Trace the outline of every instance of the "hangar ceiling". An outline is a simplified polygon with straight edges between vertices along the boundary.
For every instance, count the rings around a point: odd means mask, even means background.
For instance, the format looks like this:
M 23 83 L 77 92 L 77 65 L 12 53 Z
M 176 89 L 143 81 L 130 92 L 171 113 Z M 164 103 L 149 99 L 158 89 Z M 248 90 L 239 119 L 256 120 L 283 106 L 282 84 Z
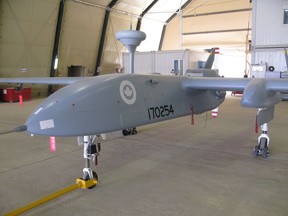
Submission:
M 1 5 L 0 76 L 5 77 L 15 77 L 22 68 L 28 68 L 29 76 L 50 76 L 52 54 L 58 14 L 59 5 L 65 1 L 64 13 L 62 21 L 62 27 L 60 32 L 58 54 L 59 62 L 56 76 L 67 76 L 67 67 L 71 65 L 85 65 L 85 75 L 92 75 L 99 70 L 103 74 L 113 72 L 115 67 L 121 64 L 121 52 L 126 51 L 125 47 L 115 39 L 115 32 L 126 29 L 139 29 L 147 34 L 147 39 L 139 45 L 138 51 L 170 50 L 183 49 L 202 49 L 213 46 L 227 47 L 225 49 L 245 50 L 246 37 L 250 38 L 251 18 L 251 4 L 249 0 L 128 0 L 51 0 L 44 1 L 30 0 L 18 1 L 14 0 L 0 0 Z
M 203 47 L 214 45 L 221 45 L 232 46 L 241 48 L 245 47 L 247 33 L 250 38 L 251 22 L 251 2 L 248 0 L 177 0 L 170 1 L 164 0 L 146 0 L 141 1 L 129 0 L 117 0 L 111 11 L 111 16 L 124 15 L 132 23 L 142 17 L 141 30 L 145 32 L 148 36 L 146 40 L 139 50 L 146 51 L 161 49 L 171 49 Z M 169 41 L 163 46 L 159 45 L 162 32 L 164 25 L 170 30 L 164 33 L 168 34 L 163 36 Z M 89 3 L 100 6 L 99 0 L 90 0 Z M 108 6 L 111 1 L 101 1 L 104 5 Z M 77 2 L 87 3 L 87 1 L 75 0 Z M 143 16 L 142 13 L 147 10 Z M 137 26 L 132 27 L 136 29 Z
M 194 49 L 198 47 L 201 48 L 209 46 L 221 46 L 230 47 L 243 50 L 245 48 L 246 38 L 247 34 L 250 40 L 251 20 L 251 3 L 247 0 L 219 0 L 221 1 L 213 0 L 199 0 L 197 1 L 193 1 L 183 10 L 182 15 L 171 21 L 167 27 L 167 29 L 165 38 L 168 42 L 164 46 L 166 50 L 171 48 L 168 41 L 173 39 L 173 29 L 179 29 L 177 38 L 176 35 L 174 32 L 174 36 L 178 41 L 179 47 L 190 48 Z

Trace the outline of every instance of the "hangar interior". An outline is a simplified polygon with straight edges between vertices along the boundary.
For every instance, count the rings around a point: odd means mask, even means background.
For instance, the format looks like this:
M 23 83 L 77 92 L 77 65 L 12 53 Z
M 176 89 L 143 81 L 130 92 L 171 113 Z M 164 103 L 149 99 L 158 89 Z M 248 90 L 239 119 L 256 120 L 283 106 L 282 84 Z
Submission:
M 251 17 L 252 4 L 248 0 L 235 1 L 198 0 L 194 1 L 180 0 L 170 2 L 149 0 L 141 1 L 101 1 L 95 0 L 85 1 L 79 0 L 67 1 L 51 0 L 43 2 L 27 0 L 22 2 L 16 1 L 1 1 L 1 20 L 2 26 L 1 53 L 1 75 L 5 77 L 34 76 L 50 76 L 51 72 L 55 76 L 67 76 L 69 67 L 73 65 L 84 66 L 84 76 L 91 76 L 98 73 L 103 74 L 114 72 L 115 67 L 122 67 L 122 52 L 127 52 L 126 48 L 115 38 L 115 33 L 121 30 L 130 29 L 139 29 L 147 34 L 146 40 L 141 43 L 136 51 L 182 50 L 189 49 L 201 51 L 216 46 L 221 47 L 222 58 L 227 58 L 226 62 L 242 62 L 233 70 L 238 70 L 238 76 L 243 76 L 245 68 L 245 49 L 247 41 L 251 39 Z M 57 71 L 53 70 L 56 57 L 58 61 Z M 57 20 L 60 24 L 57 32 Z
M 88 1 L 76 0 L 66 1 L 52 0 L 41 2 L 30 0 L 20 1 L 10 1 L 2 0 L 1 5 L 1 61 L 0 65 L 2 77 L 67 76 L 70 66 L 83 66 L 83 75 L 90 76 L 114 72 L 116 67 L 123 67 L 121 52 L 128 52 L 121 43 L 115 39 L 115 33 L 121 30 L 132 28 L 142 30 L 147 36 L 136 51 L 195 50 L 201 51 L 213 47 L 220 47 L 220 58 L 216 60 L 215 65 L 225 77 L 242 77 L 244 73 L 249 74 L 251 64 L 259 64 L 264 62 L 275 67 L 275 71 L 288 71 L 285 62 L 282 47 L 287 47 L 287 28 L 284 22 L 287 1 L 283 0 L 271 1 L 258 1 L 240 0 L 230 1 L 202 0 L 186 1 L 188 0 L 166 2 L 149 0 L 141 1 L 100 1 L 92 0 Z M 57 69 L 54 69 L 56 59 L 58 63 Z M 274 26 L 274 21 L 280 24 Z M 255 36 L 252 41 L 252 32 Z
M 190 51 L 194 61 L 201 63 L 209 55 L 202 50 L 219 46 L 220 54 L 215 58 L 213 69 L 218 69 L 220 75 L 227 77 L 258 77 L 271 76 L 286 79 L 288 59 L 284 53 L 288 47 L 288 0 L 282 0 L 136 0 L 0 0 L 0 78 L 59 77 L 82 76 L 89 77 L 115 73 L 122 69 L 126 74 L 125 57 L 128 52 L 127 48 L 114 37 L 117 32 L 128 29 L 144 31 L 147 37 L 137 48 L 135 55 L 179 52 L 181 57 L 165 58 L 172 65 Z M 119 132 L 107 133 L 107 138 L 103 143 L 97 171 L 101 183 L 93 189 L 87 190 L 78 189 L 54 200 L 27 211 L 26 215 L 177 215 L 287 215 L 288 187 L 288 153 L 286 145 L 287 109 L 287 102 L 283 101 L 276 106 L 274 120 L 269 123 L 269 132 L 271 139 L 270 155 L 267 159 L 253 157 L 252 151 L 257 142 L 255 131 L 256 109 L 241 108 L 240 104 L 241 96 L 227 96 L 225 101 L 219 108 L 219 118 L 212 118 L 210 112 L 195 116 L 195 124 L 191 125 L 190 116 L 138 127 L 138 134 L 131 136 L 124 136 Z M 9 212 L 74 183 L 75 179 L 81 176 L 83 167 L 82 148 L 77 145 L 77 137 L 57 137 L 57 152 L 49 152 L 49 138 L 41 136 L 30 137 L 25 133 L 0 135 L 0 195 L 0 215 Z M 24 85 L 32 89 L 32 99 L 24 102 L 24 106 L 14 103 L 0 102 L 0 132 L 22 124 L 49 93 L 56 91 L 63 86 L 31 85 Z M 11 85 L 1 84 L 0 89 L 10 88 Z

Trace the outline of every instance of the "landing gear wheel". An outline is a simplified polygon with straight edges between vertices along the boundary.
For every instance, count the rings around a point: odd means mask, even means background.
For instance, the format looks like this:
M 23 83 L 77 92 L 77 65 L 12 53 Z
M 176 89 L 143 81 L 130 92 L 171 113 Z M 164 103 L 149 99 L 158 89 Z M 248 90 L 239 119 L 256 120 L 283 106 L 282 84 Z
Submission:
M 131 132 L 132 134 L 131 129 L 124 129 L 126 130 L 122 130 L 122 134 L 125 136 L 127 136 L 131 134 Z
M 87 173 L 85 173 L 85 174 L 82 179 L 82 180 L 86 181 L 90 180 L 89 174 Z M 93 178 L 97 180 L 98 183 L 98 176 L 96 172 L 94 171 L 92 171 L 93 177 Z M 90 189 L 92 189 L 97 186 L 95 185 L 92 186 L 87 188 Z
M 136 128 L 132 128 L 132 135 L 133 135 L 138 133 Z
M 86 181 L 92 179 L 90 178 L 88 173 L 85 173 L 85 174 L 82 179 Z M 92 171 L 93 177 L 94 178 L 97 180 L 98 180 L 98 176 L 96 172 L 94 171 Z
M 256 145 L 253 152 L 254 157 L 256 157 L 260 155 L 260 152 L 259 147 L 260 146 Z
M 122 130 L 122 134 L 125 136 L 137 134 L 137 130 L 136 127 L 132 127 L 134 128 L 130 128 Z
M 254 157 L 262 156 L 263 158 L 267 158 L 269 154 L 268 144 L 268 140 L 267 138 L 263 138 L 263 136 L 260 140 L 260 143 L 259 144 L 255 146 L 254 151 L 253 153 Z
M 268 148 L 269 147 L 265 147 L 262 151 L 262 156 L 263 158 L 267 158 L 269 153 Z
M 98 176 L 96 172 L 94 170 L 93 172 L 93 178 L 97 180 L 98 183 Z M 88 189 L 92 189 L 96 187 L 96 184 L 90 187 L 88 187 Z

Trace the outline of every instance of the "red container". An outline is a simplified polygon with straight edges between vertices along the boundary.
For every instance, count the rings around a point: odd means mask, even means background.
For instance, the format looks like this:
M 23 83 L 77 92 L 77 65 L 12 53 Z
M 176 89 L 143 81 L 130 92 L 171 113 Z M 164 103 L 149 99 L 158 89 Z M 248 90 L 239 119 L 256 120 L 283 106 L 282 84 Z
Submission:
M 19 96 L 22 95 L 22 97 L 23 101 L 27 100 L 31 100 L 31 88 L 24 88 L 20 90 L 19 91 L 14 88 L 7 88 L 2 90 L 2 97 L 3 101 L 10 102 L 15 102 L 19 101 Z
M 0 101 L 3 101 L 3 89 L 0 88 Z

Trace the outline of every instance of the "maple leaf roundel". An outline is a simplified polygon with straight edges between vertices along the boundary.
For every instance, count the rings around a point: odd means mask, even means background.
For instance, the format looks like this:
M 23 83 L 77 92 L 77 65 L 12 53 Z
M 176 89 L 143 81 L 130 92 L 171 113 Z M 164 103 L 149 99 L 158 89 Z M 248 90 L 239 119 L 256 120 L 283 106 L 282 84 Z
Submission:
M 122 99 L 126 104 L 131 105 L 135 103 L 136 99 L 136 90 L 134 86 L 131 82 L 127 80 L 123 80 L 120 85 L 120 94 Z

